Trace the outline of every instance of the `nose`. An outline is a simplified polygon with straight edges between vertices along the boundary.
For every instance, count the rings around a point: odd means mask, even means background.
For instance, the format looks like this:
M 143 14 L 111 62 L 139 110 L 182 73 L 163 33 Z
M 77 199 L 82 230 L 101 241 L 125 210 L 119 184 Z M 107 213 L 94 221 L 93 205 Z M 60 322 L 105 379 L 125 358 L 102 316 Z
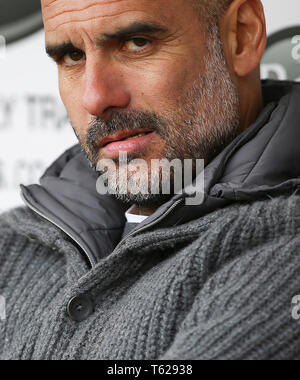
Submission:
M 129 93 L 126 89 L 122 74 L 115 68 L 111 65 L 107 65 L 106 67 L 100 66 L 99 62 L 95 61 L 93 62 L 86 62 L 85 79 L 82 101 L 83 106 L 91 116 L 104 117 L 107 113 L 115 108 L 127 108 L 130 103 L 130 97 Z

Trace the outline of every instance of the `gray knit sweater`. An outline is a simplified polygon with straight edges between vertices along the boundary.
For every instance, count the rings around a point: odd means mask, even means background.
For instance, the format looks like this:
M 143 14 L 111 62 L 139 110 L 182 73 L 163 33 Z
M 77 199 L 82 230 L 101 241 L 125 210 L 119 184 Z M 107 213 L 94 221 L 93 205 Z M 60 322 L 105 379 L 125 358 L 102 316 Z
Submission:
M 46 172 L 38 185 L 23 187 L 22 194 L 27 207 L 13 210 L 0 217 L 0 359 L 300 359 L 300 307 L 292 302 L 300 293 L 300 112 L 300 85 L 288 82 L 264 82 L 263 87 L 265 107 L 258 119 L 205 168 L 205 183 L 203 203 L 190 207 L 183 202 L 188 194 L 177 194 L 121 241 L 125 223 L 124 206 L 113 197 L 100 195 L 96 190 L 97 175 L 89 166 L 78 145 L 65 152 Z M 7 311 L 4 316 L 4 299 Z
M 292 298 L 300 293 L 300 195 L 296 195 L 231 206 L 184 225 L 145 233 L 129 239 L 110 255 L 102 260 L 91 270 L 62 232 L 26 208 L 16 209 L 0 218 L 0 292 L 6 299 L 6 321 L 0 321 L 0 359 L 300 359 L 300 322 L 292 318 Z M 90 311 L 81 323 L 72 320 L 66 310 L 69 300 L 79 295 L 85 297 L 76 312 Z

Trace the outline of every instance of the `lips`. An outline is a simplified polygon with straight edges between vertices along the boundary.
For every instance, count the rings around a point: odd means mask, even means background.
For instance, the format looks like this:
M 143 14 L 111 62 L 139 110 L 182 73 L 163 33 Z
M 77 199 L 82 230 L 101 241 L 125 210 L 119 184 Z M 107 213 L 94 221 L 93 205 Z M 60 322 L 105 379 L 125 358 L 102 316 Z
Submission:
M 126 141 L 130 139 L 141 137 L 145 135 L 149 134 L 153 132 L 153 130 L 152 130 L 138 129 L 140 130 L 125 131 L 119 132 L 113 135 L 111 135 L 103 139 L 99 142 L 99 148 L 103 148 L 110 144 L 110 143 L 117 142 Z
M 139 129 L 139 130 L 120 132 L 115 134 L 107 137 L 99 142 L 99 148 L 101 151 L 101 156 L 104 158 L 109 158 L 113 159 L 117 157 L 120 153 L 120 152 L 124 153 L 133 154 L 145 151 L 150 145 L 154 147 L 156 142 L 158 141 L 156 133 L 152 130 Z

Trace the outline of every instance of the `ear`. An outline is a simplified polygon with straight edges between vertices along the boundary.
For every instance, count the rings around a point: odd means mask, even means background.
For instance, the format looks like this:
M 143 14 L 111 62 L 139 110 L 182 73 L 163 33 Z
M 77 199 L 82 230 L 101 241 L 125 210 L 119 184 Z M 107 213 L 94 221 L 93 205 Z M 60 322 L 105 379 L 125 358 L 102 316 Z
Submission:
M 260 0 L 234 0 L 225 14 L 220 21 L 220 31 L 228 64 L 233 72 L 239 77 L 244 77 L 258 69 L 260 62 L 265 50 L 267 41 L 266 32 L 266 24 L 263 5 Z

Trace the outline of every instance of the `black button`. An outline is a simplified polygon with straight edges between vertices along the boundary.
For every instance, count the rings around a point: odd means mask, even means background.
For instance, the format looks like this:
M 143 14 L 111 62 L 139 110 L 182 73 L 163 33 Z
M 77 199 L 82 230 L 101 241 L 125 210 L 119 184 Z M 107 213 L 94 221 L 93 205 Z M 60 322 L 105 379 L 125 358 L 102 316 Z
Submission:
M 94 310 L 92 301 L 91 300 L 88 296 L 84 295 L 80 295 L 80 296 L 72 298 L 69 302 L 67 308 L 67 312 L 71 319 L 77 322 L 81 322 L 85 320 L 92 314 Z

